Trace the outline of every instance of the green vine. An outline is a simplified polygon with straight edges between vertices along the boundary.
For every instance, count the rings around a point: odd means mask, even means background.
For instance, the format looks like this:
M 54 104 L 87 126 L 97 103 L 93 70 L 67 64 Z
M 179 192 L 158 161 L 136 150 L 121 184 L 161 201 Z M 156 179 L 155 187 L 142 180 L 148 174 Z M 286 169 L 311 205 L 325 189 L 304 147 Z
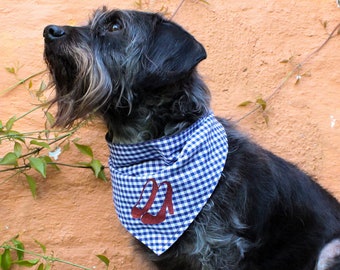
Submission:
M 87 267 L 55 257 L 53 255 L 46 255 L 46 248 L 43 244 L 36 240 L 33 241 L 41 248 L 42 253 L 32 251 L 25 249 L 24 243 L 20 240 L 18 235 L 0 245 L 0 252 L 2 249 L 2 253 L 0 253 L 0 269 L 5 270 L 10 270 L 13 266 L 17 265 L 17 266 L 30 268 L 37 265 L 37 270 L 50 270 L 55 263 L 60 263 L 66 265 L 72 266 L 79 269 L 88 270 L 92 270 L 92 268 Z M 105 255 L 101 254 L 100 255 L 96 255 L 98 259 L 104 263 L 107 270 L 109 266 L 110 261 Z M 32 259 L 25 259 L 26 254 L 34 258 Z
M 245 107 L 251 104 L 256 105 L 253 109 L 237 120 L 236 122 L 240 122 L 257 111 L 261 111 L 267 125 L 269 121 L 268 116 L 265 111 L 267 107 L 268 103 L 286 84 L 294 75 L 295 77 L 295 84 L 298 84 L 303 77 L 309 77 L 310 75 L 308 72 L 303 74 L 300 73 L 303 66 L 309 61 L 320 51 L 327 45 L 330 40 L 340 34 L 340 23 L 336 25 L 336 26 L 328 36 L 326 40 L 316 49 L 309 54 L 289 72 L 279 84 L 267 98 L 259 98 L 255 101 L 248 100 L 243 102 L 238 105 L 240 107 Z M 285 64 L 291 62 L 292 58 L 291 56 L 289 59 L 285 59 L 279 62 Z M 326 21 L 321 24 L 326 29 L 327 23 Z
M 32 170 L 39 173 L 37 174 L 46 179 L 48 166 L 58 171 L 62 166 L 85 169 L 91 169 L 96 177 L 105 181 L 107 180 L 104 171 L 105 167 L 99 160 L 94 157 L 91 147 L 78 143 L 78 139 L 72 139 L 76 132 L 87 123 L 82 121 L 69 130 L 55 130 L 51 128 L 55 121 L 54 116 L 47 110 L 46 99 L 42 93 L 46 88 L 46 84 L 42 81 L 38 90 L 33 91 L 33 86 L 32 79 L 46 72 L 41 71 L 17 82 L 17 83 L 1 92 L 2 95 L 8 93 L 21 85 L 28 84 L 27 89 L 35 94 L 40 104 L 30 110 L 19 116 L 13 116 L 5 121 L 0 120 L 0 144 L 5 143 L 9 148 L 11 144 L 12 149 L 0 158 L 0 173 L 9 172 L 8 176 L 0 182 L 0 184 L 6 182 L 15 176 L 22 175 L 26 178 L 33 197 L 36 198 L 37 194 L 36 187 L 36 180 L 32 173 Z M 20 120 L 27 119 L 30 115 L 41 109 L 46 119 L 44 125 L 45 129 L 25 132 L 16 129 L 15 126 Z M 67 164 L 58 161 L 60 155 L 69 150 L 71 144 L 73 144 L 88 161 L 80 161 L 74 164 Z M 12 74 L 17 75 L 17 68 L 6 68 L 6 70 Z
M 33 81 L 46 73 L 46 70 L 39 71 L 23 79 L 18 79 L 18 73 L 21 67 L 18 63 L 15 66 L 5 68 L 8 73 L 13 75 L 17 79 L 16 83 L 9 87 L 0 91 L 0 97 L 4 97 L 20 86 L 25 86 L 29 92 L 37 98 L 38 104 L 28 111 L 19 116 L 15 115 L 7 119 L 0 119 L 0 143 L 10 150 L 0 157 L 0 172 L 4 177 L 0 180 L 0 185 L 5 183 L 17 176 L 24 177 L 34 198 L 38 198 L 37 185 L 37 177 L 48 178 L 49 167 L 53 170 L 59 170 L 63 167 L 70 167 L 80 169 L 89 169 L 93 171 L 94 176 L 104 181 L 107 181 L 104 171 L 106 169 L 99 159 L 95 157 L 90 146 L 79 143 L 79 139 L 74 137 L 81 128 L 87 124 L 87 121 L 80 122 L 71 129 L 67 130 L 57 130 L 52 128 L 55 121 L 53 114 L 48 109 L 46 94 L 47 85 L 42 79 L 39 86 L 35 91 Z M 75 267 L 79 269 L 90 270 L 91 268 L 70 262 L 50 255 L 46 255 L 46 247 L 35 239 L 35 243 L 40 247 L 42 252 L 40 253 L 26 249 L 23 242 L 19 240 L 19 236 L 16 236 L 0 245 L 0 270 L 11 270 L 14 266 L 23 267 L 36 267 L 37 270 L 50 270 L 55 263 L 59 263 Z M 45 116 L 44 128 L 39 130 L 23 131 L 17 128 L 22 120 L 26 120 L 39 111 Z M 82 155 L 86 161 L 82 160 L 71 164 L 60 162 L 58 158 L 71 149 L 71 147 L 76 148 Z M 150 1 L 146 0 L 137 0 L 135 3 L 137 8 L 145 10 L 150 8 Z M 105 265 L 105 269 L 109 269 L 110 261 L 105 255 L 100 254 L 96 257 Z M 168 8 L 164 3 L 158 11 L 165 15 L 169 15 Z M 173 14 L 171 18 L 176 14 L 184 2 L 184 0 L 182 0 Z M 31 259 L 26 259 L 24 255 L 29 255 Z M 205 0 L 200 1 L 207 4 Z
M 45 91 L 47 86 L 42 80 L 37 90 L 33 90 L 33 80 L 46 73 L 45 69 L 35 73 L 23 79 L 19 79 L 14 85 L 0 91 L 0 97 L 7 95 L 19 86 L 26 86 L 27 90 L 35 95 L 40 104 L 19 116 L 13 116 L 8 119 L 0 119 L 0 143 L 8 147 L 9 151 L 0 158 L 0 172 L 7 176 L 0 180 L 0 185 L 5 183 L 17 176 L 22 176 L 27 182 L 31 193 L 34 198 L 38 197 L 36 176 L 44 178 L 48 177 L 48 168 L 59 170 L 63 167 L 70 167 L 78 169 L 88 169 L 92 171 L 95 177 L 107 182 L 105 175 L 105 167 L 100 160 L 95 157 L 90 146 L 79 143 L 79 139 L 74 137 L 80 129 L 86 125 L 87 121 L 79 123 L 69 130 L 57 130 L 52 128 L 55 121 L 53 114 L 49 112 L 46 104 Z M 38 270 L 50 270 L 56 263 L 72 266 L 79 269 L 92 270 L 93 268 L 84 266 L 55 257 L 52 251 L 51 255 L 46 254 L 46 247 L 35 239 L 36 245 L 41 249 L 40 253 L 26 249 L 24 243 L 20 240 L 18 235 L 0 244 L 0 270 L 9 270 L 16 266 L 29 268 L 34 267 Z M 340 24 L 338 24 L 323 44 L 292 69 L 267 98 L 260 97 L 253 101 L 249 100 L 243 102 L 238 106 L 247 107 L 253 104 L 254 108 L 237 121 L 241 121 L 258 110 L 262 112 L 267 124 L 269 120 L 266 111 L 268 107 L 268 103 L 286 84 L 295 75 L 297 84 L 305 74 L 300 75 L 301 67 L 323 48 L 335 35 L 339 34 Z M 17 128 L 19 121 L 24 120 L 40 110 L 46 119 L 43 129 L 30 131 L 21 131 Z M 73 146 L 81 155 L 85 159 L 71 164 L 60 162 L 59 159 L 65 152 L 69 151 Z M 135 4 L 137 8 L 145 10 L 150 8 L 150 0 L 137 0 Z M 105 265 L 105 269 L 109 269 L 110 261 L 105 255 L 101 254 L 95 256 Z M 18 64 L 14 67 L 6 67 L 7 71 L 16 77 L 20 68 Z M 165 14 L 169 14 L 167 5 L 163 4 L 159 11 Z M 171 20 L 185 1 L 181 0 L 177 8 L 171 15 Z M 281 60 L 281 63 L 289 63 L 291 59 Z M 206 0 L 198 0 L 202 3 L 209 4 Z M 27 259 L 24 255 L 29 255 L 31 259 Z M 328 24 L 323 22 L 324 28 Z

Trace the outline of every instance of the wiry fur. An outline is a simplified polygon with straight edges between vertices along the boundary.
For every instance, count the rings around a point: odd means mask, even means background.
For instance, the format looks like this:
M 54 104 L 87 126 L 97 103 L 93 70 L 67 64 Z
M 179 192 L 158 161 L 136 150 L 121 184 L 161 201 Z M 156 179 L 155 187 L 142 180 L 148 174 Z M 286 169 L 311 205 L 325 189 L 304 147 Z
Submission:
M 45 43 L 45 58 L 56 88 L 56 96 L 52 103 L 58 105 L 56 125 L 69 126 L 78 119 L 82 119 L 93 113 L 102 116 L 108 128 L 107 140 L 117 143 L 136 143 L 177 133 L 186 128 L 209 111 L 210 94 L 206 86 L 196 71 L 196 65 L 206 57 L 204 47 L 180 27 L 157 14 L 118 10 L 108 11 L 104 8 L 95 12 L 88 25 L 81 27 L 59 26 L 47 26 L 44 31 Z M 172 269 L 285 270 L 331 270 L 340 269 L 338 246 L 340 231 L 340 206 L 335 198 L 294 165 L 261 148 L 236 130 L 231 123 L 224 119 L 219 119 L 226 129 L 229 143 L 229 153 L 222 177 L 210 200 L 187 230 L 174 245 L 161 256 L 157 256 L 141 243 L 137 243 L 140 251 L 160 269 Z
M 144 44 L 148 39 L 152 44 L 151 31 L 162 19 L 159 15 L 118 11 L 111 13 L 98 10 L 87 27 L 74 28 L 66 26 L 62 29 L 72 38 L 62 42 L 46 42 L 51 46 L 46 46 L 45 53 L 49 58 L 47 62 L 57 89 L 56 96 L 52 103 L 58 103 L 58 110 L 56 120 L 56 125 L 69 126 L 77 119 L 86 117 L 90 112 L 96 112 L 103 116 L 106 122 L 113 141 L 130 143 L 159 137 L 170 134 L 185 128 L 209 110 L 209 93 L 205 85 L 196 72 L 192 72 L 192 77 L 165 87 L 154 92 L 135 83 L 146 79 L 137 71 L 149 69 L 154 63 L 148 59 L 147 49 Z M 121 21 L 123 29 L 130 29 L 124 32 L 123 38 L 113 42 L 104 34 L 110 24 L 116 20 Z M 114 51 L 106 52 L 108 46 L 114 47 Z M 196 87 L 197 91 L 191 92 L 192 84 Z M 91 40 L 90 35 L 98 41 Z M 182 117 L 191 115 L 188 119 Z

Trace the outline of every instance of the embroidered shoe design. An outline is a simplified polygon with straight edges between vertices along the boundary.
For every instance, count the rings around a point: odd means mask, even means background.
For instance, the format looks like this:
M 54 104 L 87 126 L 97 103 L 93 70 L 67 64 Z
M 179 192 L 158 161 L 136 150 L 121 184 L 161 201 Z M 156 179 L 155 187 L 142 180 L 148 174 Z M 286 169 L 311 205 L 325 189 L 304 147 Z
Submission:
M 155 179 L 151 178 L 144 185 L 139 199 L 132 209 L 131 212 L 131 216 L 136 219 L 140 219 L 143 224 L 150 225 L 159 224 L 163 222 L 166 218 L 167 208 L 170 215 L 174 214 L 173 204 L 172 197 L 173 191 L 170 182 L 166 181 L 162 182 L 158 185 Z M 152 214 L 148 212 L 151 208 L 156 198 L 157 194 L 162 185 L 166 185 L 167 187 L 164 200 L 162 205 L 159 211 L 156 215 L 152 215 Z M 145 190 L 149 183 L 151 183 L 152 187 L 150 196 L 147 202 L 143 208 L 139 208 L 138 206 L 143 197 Z

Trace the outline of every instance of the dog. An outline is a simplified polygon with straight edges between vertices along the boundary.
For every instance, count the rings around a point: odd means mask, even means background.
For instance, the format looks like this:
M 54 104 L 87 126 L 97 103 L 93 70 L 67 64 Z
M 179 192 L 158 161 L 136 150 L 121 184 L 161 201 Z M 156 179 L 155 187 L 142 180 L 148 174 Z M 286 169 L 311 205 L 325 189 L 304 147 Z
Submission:
M 81 27 L 48 25 L 43 32 L 45 44 L 44 57 L 51 75 L 51 81 L 57 92 L 50 105 L 57 104 L 56 126 L 69 127 L 77 121 L 96 114 L 106 123 L 108 131 L 106 137 L 110 151 L 109 161 L 112 178 L 115 206 L 121 222 L 134 237 L 136 249 L 158 269 L 299 270 L 340 270 L 340 204 L 333 196 L 297 167 L 259 146 L 237 130 L 231 121 L 214 116 L 210 108 L 210 92 L 195 68 L 206 56 L 206 50 L 194 37 L 177 24 L 158 14 L 124 10 L 109 10 L 105 7 L 96 11 L 88 24 Z

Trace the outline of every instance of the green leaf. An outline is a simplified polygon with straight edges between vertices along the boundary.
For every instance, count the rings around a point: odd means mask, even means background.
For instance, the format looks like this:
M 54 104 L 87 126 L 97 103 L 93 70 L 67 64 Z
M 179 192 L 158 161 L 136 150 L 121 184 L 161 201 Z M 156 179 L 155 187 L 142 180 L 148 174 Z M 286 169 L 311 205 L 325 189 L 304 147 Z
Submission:
M 55 122 L 55 118 L 54 117 L 50 112 L 46 112 L 45 114 L 47 121 L 51 127 L 52 126 L 53 126 Z
M 7 153 L 4 157 L 0 159 L 0 165 L 12 165 L 17 166 L 18 164 L 17 160 L 18 158 L 16 154 L 12 152 L 8 152 L 10 153 Z
M 209 2 L 205 0 L 199 0 L 199 1 L 204 3 L 208 5 L 209 5 Z
M 108 267 L 109 267 L 110 261 L 105 255 L 99 254 L 100 255 L 96 255 L 103 263 L 104 261 L 104 264 Z
M 25 174 L 27 182 L 28 182 L 30 189 L 31 192 L 34 199 L 36 198 L 36 183 L 35 179 L 31 176 Z
M 47 268 L 48 266 L 47 264 L 45 268 L 45 265 L 42 263 L 40 263 L 37 269 L 38 270 L 46 270 L 51 268 Z
M 256 103 L 260 105 L 261 106 L 263 111 L 266 109 L 267 103 L 266 101 L 261 98 L 258 98 L 256 101 Z
M 47 86 L 45 82 L 43 81 L 42 80 L 38 91 L 42 91 L 46 90 Z
M 0 131 L 4 130 L 3 129 L 3 124 L 1 120 L 0 121 Z
M 16 140 L 18 140 L 22 142 L 26 142 L 25 141 L 23 134 L 20 133 L 20 132 L 13 130 L 8 130 L 5 134 L 8 136 L 6 137 L 12 138 Z
M 37 245 L 39 245 L 45 255 L 46 252 L 46 246 L 37 240 L 35 238 L 34 241 Z
M 104 169 L 103 169 L 99 172 L 98 177 L 98 178 L 104 181 L 105 182 L 107 182 L 107 180 L 106 176 L 104 172 Z
M 267 115 L 263 115 L 265 122 L 268 127 L 269 124 L 269 116 Z
M 98 176 L 100 172 L 103 168 L 103 166 L 99 160 L 95 159 L 93 159 L 90 164 L 89 164 L 94 172 L 95 175 L 98 179 Z
M 60 170 L 58 166 L 55 164 L 54 163 L 52 159 L 48 156 L 43 156 L 44 160 L 45 160 L 46 164 L 51 166 L 55 169 L 59 171 Z
M 14 245 L 17 249 L 21 249 L 20 250 L 16 250 L 17 255 L 18 259 L 19 260 L 23 260 L 24 256 L 24 244 L 20 241 L 14 238 L 13 240 L 12 238 L 12 241 Z
M 135 6 L 136 5 L 138 9 L 142 9 L 142 2 L 143 1 L 139 0 L 135 2 Z
M 9 249 L 5 249 L 3 254 L 1 256 L 1 264 L 0 266 L 1 270 L 9 270 L 11 268 L 12 262 L 10 251 Z
M 40 158 L 30 157 L 29 160 L 31 168 L 33 168 L 38 172 L 45 178 L 46 178 L 46 160 L 45 162 L 44 158 Z
M 16 142 L 15 141 L 14 148 L 14 153 L 18 159 L 21 155 L 22 153 L 22 147 L 20 143 Z
M 15 68 L 13 67 L 5 67 L 6 71 L 12 74 L 15 74 L 16 72 Z
M 90 146 L 79 144 L 74 142 L 75 146 L 77 147 L 80 152 L 86 155 L 91 157 L 92 159 L 93 157 L 93 152 Z
M 36 92 L 35 94 L 37 98 L 43 97 L 44 93 L 45 89 L 46 91 L 47 86 L 45 82 L 43 81 L 42 81 L 39 88 Z
M 66 152 L 66 151 L 70 150 L 70 142 L 68 141 L 62 148 L 62 152 Z
M 31 140 L 30 143 L 30 144 L 40 146 L 45 148 L 50 149 L 50 145 L 45 142 L 43 142 L 35 140 Z
M 279 62 L 280 63 L 288 63 L 290 61 L 288 59 L 284 59 Z
M 15 121 L 16 121 L 16 116 L 11 117 L 8 121 L 7 121 L 5 125 L 7 130 L 11 130 Z
M 33 259 L 31 260 L 24 260 L 14 261 L 13 264 L 16 264 L 20 266 L 28 267 L 32 267 L 38 263 L 39 261 L 39 259 Z
M 238 107 L 243 107 L 248 106 L 248 105 L 253 103 L 253 102 L 248 100 L 246 101 L 245 101 L 239 104 Z
M 291 62 L 293 58 L 293 56 L 289 57 L 288 59 L 284 59 L 279 62 L 279 63 L 283 63 L 283 64 Z

